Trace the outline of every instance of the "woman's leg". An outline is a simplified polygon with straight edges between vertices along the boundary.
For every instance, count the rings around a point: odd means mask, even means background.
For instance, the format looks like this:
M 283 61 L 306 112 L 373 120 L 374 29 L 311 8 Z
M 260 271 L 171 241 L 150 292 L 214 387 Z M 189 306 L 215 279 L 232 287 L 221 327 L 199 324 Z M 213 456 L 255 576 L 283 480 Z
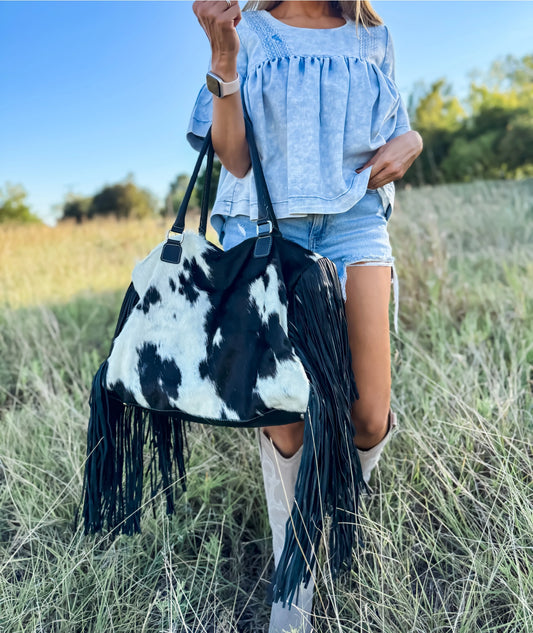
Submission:
M 352 366 L 360 398 L 354 401 L 352 408 L 352 417 L 356 430 L 355 445 L 362 450 L 376 446 L 388 432 L 388 417 L 390 405 L 391 376 L 389 318 L 389 302 L 391 279 L 391 266 L 359 265 L 364 262 L 359 262 L 347 266 L 346 293 L 346 311 L 349 339 L 353 362 Z
M 390 402 L 391 380 L 389 314 L 389 303 L 391 279 L 391 266 L 369 265 L 358 262 L 347 266 L 346 293 L 346 301 L 345 305 L 350 346 L 353 360 L 353 370 L 360 398 L 354 402 L 352 408 L 352 417 L 356 430 L 356 446 L 361 449 L 367 449 L 373 447 L 381 441 L 387 433 Z M 270 438 L 284 457 L 292 457 L 303 443 L 304 421 L 282 426 L 264 427 L 263 431 Z

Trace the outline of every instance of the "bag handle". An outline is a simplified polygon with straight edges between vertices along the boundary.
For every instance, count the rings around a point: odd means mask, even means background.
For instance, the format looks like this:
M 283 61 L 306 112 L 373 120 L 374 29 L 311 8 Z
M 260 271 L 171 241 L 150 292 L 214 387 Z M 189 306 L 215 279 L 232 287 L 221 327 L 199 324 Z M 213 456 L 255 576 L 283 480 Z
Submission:
M 185 226 L 185 217 L 188 205 L 205 155 L 208 154 L 208 160 L 206 168 L 206 175 L 204 188 L 202 193 L 201 214 L 201 223 L 200 230 L 204 222 L 204 212 L 207 217 L 206 210 L 209 194 L 212 172 L 212 167 L 214 152 L 211 139 L 211 126 L 207 132 L 191 177 L 188 184 L 186 191 L 175 220 L 167 236 L 171 234 L 176 234 L 173 239 L 182 234 Z M 205 235 L 205 226 L 202 234 Z
M 269 220 L 276 231 L 279 232 L 279 228 L 266 182 L 258 152 L 253 131 L 253 127 L 246 105 L 245 100 L 243 95 L 242 100 L 243 110 L 246 128 L 246 134 L 248 142 L 257 194 L 258 206 L 258 225 L 267 223 Z
M 205 155 L 207 154 L 207 160 L 205 180 L 202 195 L 199 233 L 205 237 L 207 224 L 209 196 L 211 184 L 214 153 L 211 134 L 212 126 L 210 126 L 207 132 L 185 194 L 180 206 L 176 219 L 167 234 L 167 242 L 164 247 L 161 256 L 162 260 L 177 264 L 181 255 L 181 243 L 185 226 L 185 218 L 190 199 Z M 258 242 L 255 249 L 255 256 L 264 256 L 270 252 L 271 234 L 276 233 L 281 235 L 262 168 L 254 136 L 252 123 L 247 110 L 244 98 L 242 98 L 243 109 L 246 133 L 257 194 L 258 206 L 257 232 Z

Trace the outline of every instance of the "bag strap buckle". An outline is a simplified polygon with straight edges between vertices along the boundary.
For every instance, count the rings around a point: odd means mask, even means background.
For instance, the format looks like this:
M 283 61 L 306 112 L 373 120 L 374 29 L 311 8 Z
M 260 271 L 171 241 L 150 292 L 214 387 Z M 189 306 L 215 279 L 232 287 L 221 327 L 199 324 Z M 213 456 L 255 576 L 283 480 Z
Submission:
M 259 220 L 257 224 L 257 238 L 254 250 L 254 257 L 258 258 L 268 256 L 270 253 L 272 245 L 272 231 L 273 225 L 270 220 Z
M 272 222 L 269 220 L 266 221 L 257 223 L 257 236 L 264 236 L 270 234 L 272 231 Z
M 182 243 L 183 239 L 183 233 L 180 233 L 170 230 L 167 233 L 167 241 L 171 240 L 174 242 Z

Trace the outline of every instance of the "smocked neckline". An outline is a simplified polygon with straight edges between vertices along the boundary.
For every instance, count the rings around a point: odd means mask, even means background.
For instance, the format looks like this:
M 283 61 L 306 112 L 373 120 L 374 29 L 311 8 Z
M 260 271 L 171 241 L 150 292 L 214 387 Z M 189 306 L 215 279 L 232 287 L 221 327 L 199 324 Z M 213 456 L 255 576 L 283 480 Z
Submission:
M 351 22 L 345 18 L 345 24 L 338 27 L 334 27 L 330 28 L 320 29 L 304 27 L 299 27 L 287 24 L 284 22 L 271 15 L 269 11 L 263 9 L 262 12 L 266 14 L 271 21 L 282 27 L 286 27 L 287 29 L 305 31 L 313 31 L 323 32 L 328 31 L 337 32 L 341 30 L 346 28 Z

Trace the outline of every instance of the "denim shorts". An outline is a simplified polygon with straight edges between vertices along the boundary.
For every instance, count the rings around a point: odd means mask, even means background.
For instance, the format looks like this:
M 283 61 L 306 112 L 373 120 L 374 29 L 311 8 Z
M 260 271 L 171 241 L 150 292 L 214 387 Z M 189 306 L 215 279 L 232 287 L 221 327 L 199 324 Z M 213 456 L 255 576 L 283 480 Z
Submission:
M 387 227 L 392 208 L 388 204 L 386 212 L 379 192 L 375 189 L 367 189 L 365 195 L 351 208 L 346 212 L 325 214 L 310 214 L 300 217 L 278 219 L 278 225 L 283 237 L 295 242 L 308 249 L 330 259 L 336 266 L 341 284 L 344 300 L 346 300 L 346 265 L 358 262 L 362 265 L 391 266 L 391 283 L 393 283 L 395 309 L 394 314 L 394 326 L 397 333 L 399 287 Z M 218 235 L 220 243 L 225 251 L 256 235 L 257 222 L 242 214 L 234 216 L 214 215 L 211 219 L 211 223 Z

